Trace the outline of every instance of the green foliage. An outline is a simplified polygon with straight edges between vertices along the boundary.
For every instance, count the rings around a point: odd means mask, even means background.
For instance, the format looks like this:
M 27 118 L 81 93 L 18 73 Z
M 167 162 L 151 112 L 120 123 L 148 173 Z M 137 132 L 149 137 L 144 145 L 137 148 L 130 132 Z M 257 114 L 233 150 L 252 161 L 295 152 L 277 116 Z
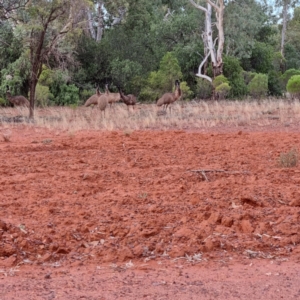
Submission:
M 257 40 L 266 41 L 274 34 L 270 27 L 272 26 L 267 26 L 267 16 L 263 5 L 259 1 L 251 0 L 245 0 L 237 2 L 233 1 L 228 1 L 224 14 L 225 47 L 224 48 L 227 54 L 235 57 L 239 59 L 246 59 L 251 56 L 252 50 Z M 265 31 L 261 29 L 265 27 Z
M 268 91 L 268 75 L 259 73 L 258 72 L 250 82 L 248 86 L 248 89 L 251 96 L 255 98 L 260 98 L 266 96 Z
M 284 48 L 285 56 L 285 67 L 287 70 L 290 69 L 297 68 L 295 69 L 300 69 L 300 53 L 298 49 L 294 46 L 289 43 L 287 44 L 286 44 Z
M 39 79 L 39 84 L 46 86 L 50 86 L 53 82 L 53 77 L 55 72 L 47 67 L 46 65 L 43 65 L 42 72 Z
M 214 88 L 216 88 L 220 85 L 224 83 L 229 84 L 229 80 L 223 75 L 220 75 L 214 78 L 212 83 Z
M 155 90 L 151 89 L 148 85 L 141 90 L 141 91 L 139 95 L 139 101 L 146 102 L 151 102 L 155 101 L 159 98 L 160 94 L 158 90 Z
M 35 104 L 38 106 L 45 107 L 49 105 L 51 99 L 53 99 L 53 95 L 50 93 L 49 88 L 48 86 L 44 86 L 40 84 L 37 84 L 36 88 L 35 97 Z
M 256 74 L 256 73 L 248 71 L 247 73 L 247 71 L 243 71 L 242 74 L 243 79 L 246 85 L 247 85 L 252 81 Z
M 22 45 L 21 41 L 15 33 L 14 35 L 14 31 L 9 22 L 1 22 L 0 31 L 0 70 L 3 69 L 7 68 L 7 66 L 15 61 L 21 56 L 22 50 Z
M 247 93 L 247 85 L 246 85 L 242 75 L 243 70 L 240 64 L 240 62 L 237 58 L 229 56 L 224 56 L 223 61 L 224 64 L 223 69 L 223 73 L 226 78 L 228 78 L 230 86 L 231 87 L 230 92 L 228 96 L 234 98 L 240 98 L 246 95 Z
M 224 75 L 220 75 L 216 77 L 213 80 L 212 84 L 215 89 L 216 96 L 220 99 L 224 99 L 229 93 L 231 89 L 230 84 L 229 86 L 229 81 Z
M 250 60 L 251 64 L 251 68 L 256 71 L 254 72 L 266 74 L 271 70 L 273 69 L 273 60 L 274 52 L 271 46 L 267 44 L 260 42 L 256 42 L 254 47 L 252 51 L 252 54 Z
M 197 78 L 196 81 L 197 81 L 196 90 L 196 97 L 202 99 L 209 99 L 212 95 L 212 84 L 208 81 L 204 79 L 200 78 Z
M 6 100 L 5 99 L 0 97 L 0 107 L 6 106 L 7 104 Z
M 151 100 L 156 100 L 160 95 L 173 90 L 174 86 L 175 80 L 182 78 L 181 70 L 177 59 L 171 52 L 167 52 L 162 59 L 160 63 L 160 67 L 158 71 L 151 72 L 148 78 L 147 82 L 147 86 L 143 88 L 139 96 L 140 101 L 148 99 Z M 187 97 L 189 93 L 188 87 L 183 86 L 186 90 Z
M 285 90 L 288 82 L 291 77 L 295 75 L 300 75 L 300 70 L 296 69 L 290 69 L 286 71 L 285 72 L 285 73 L 281 75 L 279 79 L 280 83 L 281 86 L 283 90 Z
M 180 83 L 180 88 L 182 93 L 181 98 L 183 100 L 191 100 L 192 96 L 193 96 L 193 92 L 190 88 L 185 81 L 184 81 Z
M 229 83 L 224 82 L 222 83 L 215 88 L 215 91 L 218 96 L 219 99 L 223 99 L 226 98 L 226 97 L 229 93 L 231 89 L 231 86 L 230 88 Z
M 69 105 L 73 104 L 77 105 L 79 102 L 79 89 L 73 84 L 68 85 L 66 84 L 61 84 L 59 88 L 59 92 L 57 95 L 54 99 L 54 104 L 57 105 Z
M 111 76 L 113 80 L 116 84 L 122 86 L 126 91 L 126 88 L 128 88 L 130 81 L 133 77 L 137 77 L 138 75 L 142 75 L 142 66 L 137 62 L 132 61 L 128 59 L 122 60 L 120 60 L 117 58 L 112 61 L 110 65 L 111 67 Z
M 81 91 L 80 92 L 80 100 L 81 98 L 83 103 L 84 102 L 90 97 L 96 93 L 96 89 L 85 89 Z
M 27 95 L 28 93 L 29 86 L 28 85 L 28 79 L 29 75 L 30 65 L 28 58 L 28 53 L 24 53 L 15 61 L 7 65 L 7 68 L 1 70 L 1 91 L 6 90 L 6 85 L 8 85 L 12 94 L 22 94 Z
M 294 96 L 300 97 L 300 75 L 293 75 L 289 80 L 286 87 L 287 91 Z
M 280 73 L 273 70 L 268 73 L 268 85 L 269 95 L 274 96 L 282 96 L 282 90 L 280 82 Z

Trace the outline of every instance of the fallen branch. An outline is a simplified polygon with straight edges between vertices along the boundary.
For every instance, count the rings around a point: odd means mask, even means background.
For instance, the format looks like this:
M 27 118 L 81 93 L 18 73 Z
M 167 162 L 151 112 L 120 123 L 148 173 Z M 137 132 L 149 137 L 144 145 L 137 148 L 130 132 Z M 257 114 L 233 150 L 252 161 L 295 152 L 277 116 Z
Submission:
M 205 173 L 208 172 L 221 172 L 231 174 L 249 174 L 249 172 L 247 171 L 228 171 L 219 169 L 213 170 L 215 169 L 200 169 L 198 170 L 188 170 L 189 172 L 200 173 L 201 173 L 201 174 L 206 181 L 209 181 Z

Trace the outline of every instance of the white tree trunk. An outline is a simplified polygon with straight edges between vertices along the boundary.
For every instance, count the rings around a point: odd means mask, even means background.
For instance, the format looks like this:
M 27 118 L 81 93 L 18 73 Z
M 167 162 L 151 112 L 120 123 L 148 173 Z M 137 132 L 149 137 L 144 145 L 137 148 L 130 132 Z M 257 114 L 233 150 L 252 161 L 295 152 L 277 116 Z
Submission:
M 96 33 L 93 25 L 93 21 L 92 14 L 90 10 L 90 8 L 87 9 L 88 22 L 88 26 L 91 36 L 95 41 L 96 38 Z
M 202 68 L 204 64 L 210 55 L 214 76 L 214 77 L 219 75 L 222 73 L 223 65 L 222 56 L 224 48 L 224 30 L 223 25 L 224 11 L 225 7 L 224 4 L 224 0 L 216 0 L 216 3 L 210 0 L 206 0 L 207 8 L 204 7 L 194 2 L 194 0 L 188 0 L 196 8 L 205 12 L 205 32 L 203 35 L 203 37 L 205 48 L 207 48 L 209 52 L 205 57 L 199 67 L 198 71 L 197 76 L 208 80 L 208 81 L 212 82 L 212 79 L 208 76 L 201 73 Z M 212 24 L 211 21 L 212 8 L 214 8 L 216 14 L 217 22 L 216 26 L 218 30 L 218 47 L 216 52 L 215 48 L 215 43 L 213 40 Z
M 283 17 L 282 26 L 281 43 L 281 53 L 282 57 L 284 57 L 284 53 L 285 37 L 286 33 L 287 19 L 288 5 L 288 1 L 286 0 L 284 0 L 283 5 Z
M 97 32 L 96 41 L 99 42 L 102 40 L 104 29 L 104 20 L 102 8 L 103 4 L 103 1 L 98 1 L 98 9 L 97 7 L 98 15 L 98 19 Z

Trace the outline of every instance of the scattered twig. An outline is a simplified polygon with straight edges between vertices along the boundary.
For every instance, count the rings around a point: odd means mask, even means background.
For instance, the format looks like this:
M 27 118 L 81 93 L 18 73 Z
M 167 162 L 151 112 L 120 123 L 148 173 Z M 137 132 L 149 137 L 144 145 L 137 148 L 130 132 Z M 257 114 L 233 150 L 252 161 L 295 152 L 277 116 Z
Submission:
M 208 172 L 221 172 L 231 174 L 249 174 L 249 172 L 247 171 L 228 171 L 220 169 L 200 169 L 198 170 L 188 170 L 188 172 L 200 173 L 206 181 L 209 181 L 205 173 Z

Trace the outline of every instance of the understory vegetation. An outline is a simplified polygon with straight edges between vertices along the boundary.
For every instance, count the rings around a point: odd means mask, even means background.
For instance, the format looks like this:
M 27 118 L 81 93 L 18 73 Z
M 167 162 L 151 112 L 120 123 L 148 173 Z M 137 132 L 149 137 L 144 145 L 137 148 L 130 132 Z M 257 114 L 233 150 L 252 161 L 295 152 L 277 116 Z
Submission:
M 174 80 L 179 79 L 181 83 L 182 95 L 181 100 L 188 101 L 195 99 L 243 100 L 251 98 L 255 100 L 270 97 L 283 97 L 289 93 L 294 99 L 300 96 L 300 46 L 299 42 L 300 22 L 300 7 L 291 4 L 287 21 L 285 44 L 281 50 L 281 35 L 282 23 L 280 17 L 275 17 L 272 3 L 251 0 L 225 3 L 224 16 L 224 28 L 225 36 L 223 57 L 222 74 L 214 77 L 210 61 L 203 65 L 202 71 L 208 76 L 213 78 L 212 83 L 195 75 L 205 55 L 205 44 L 202 38 L 205 24 L 205 14 L 197 9 L 187 0 L 163 1 L 132 0 L 104 1 L 76 1 L 70 2 L 62 0 L 51 3 L 41 0 L 22 6 L 23 1 L 10 1 L 0 9 L 0 106 L 10 106 L 5 95 L 8 86 L 13 95 L 23 95 L 29 98 L 32 84 L 36 84 L 34 102 L 36 107 L 59 106 L 80 106 L 94 93 L 98 85 L 103 93 L 105 84 L 109 84 L 110 91 L 116 92 L 119 85 L 124 92 L 136 95 L 139 103 L 153 103 L 164 93 L 174 91 Z M 61 15 L 52 15 L 54 21 L 46 24 L 43 16 L 52 11 L 59 11 Z M 43 35 L 44 45 L 39 53 L 38 45 Z M 32 76 L 35 69 L 37 82 L 33 82 Z M 17 9 L 9 9 L 19 2 Z M 195 1 L 205 6 L 206 1 Z M 277 10 L 282 9 L 282 5 L 278 2 Z M 213 13 L 212 22 L 216 21 L 216 17 Z M 71 22 L 74 28 L 69 30 Z M 73 15 L 67 14 L 68 9 Z

